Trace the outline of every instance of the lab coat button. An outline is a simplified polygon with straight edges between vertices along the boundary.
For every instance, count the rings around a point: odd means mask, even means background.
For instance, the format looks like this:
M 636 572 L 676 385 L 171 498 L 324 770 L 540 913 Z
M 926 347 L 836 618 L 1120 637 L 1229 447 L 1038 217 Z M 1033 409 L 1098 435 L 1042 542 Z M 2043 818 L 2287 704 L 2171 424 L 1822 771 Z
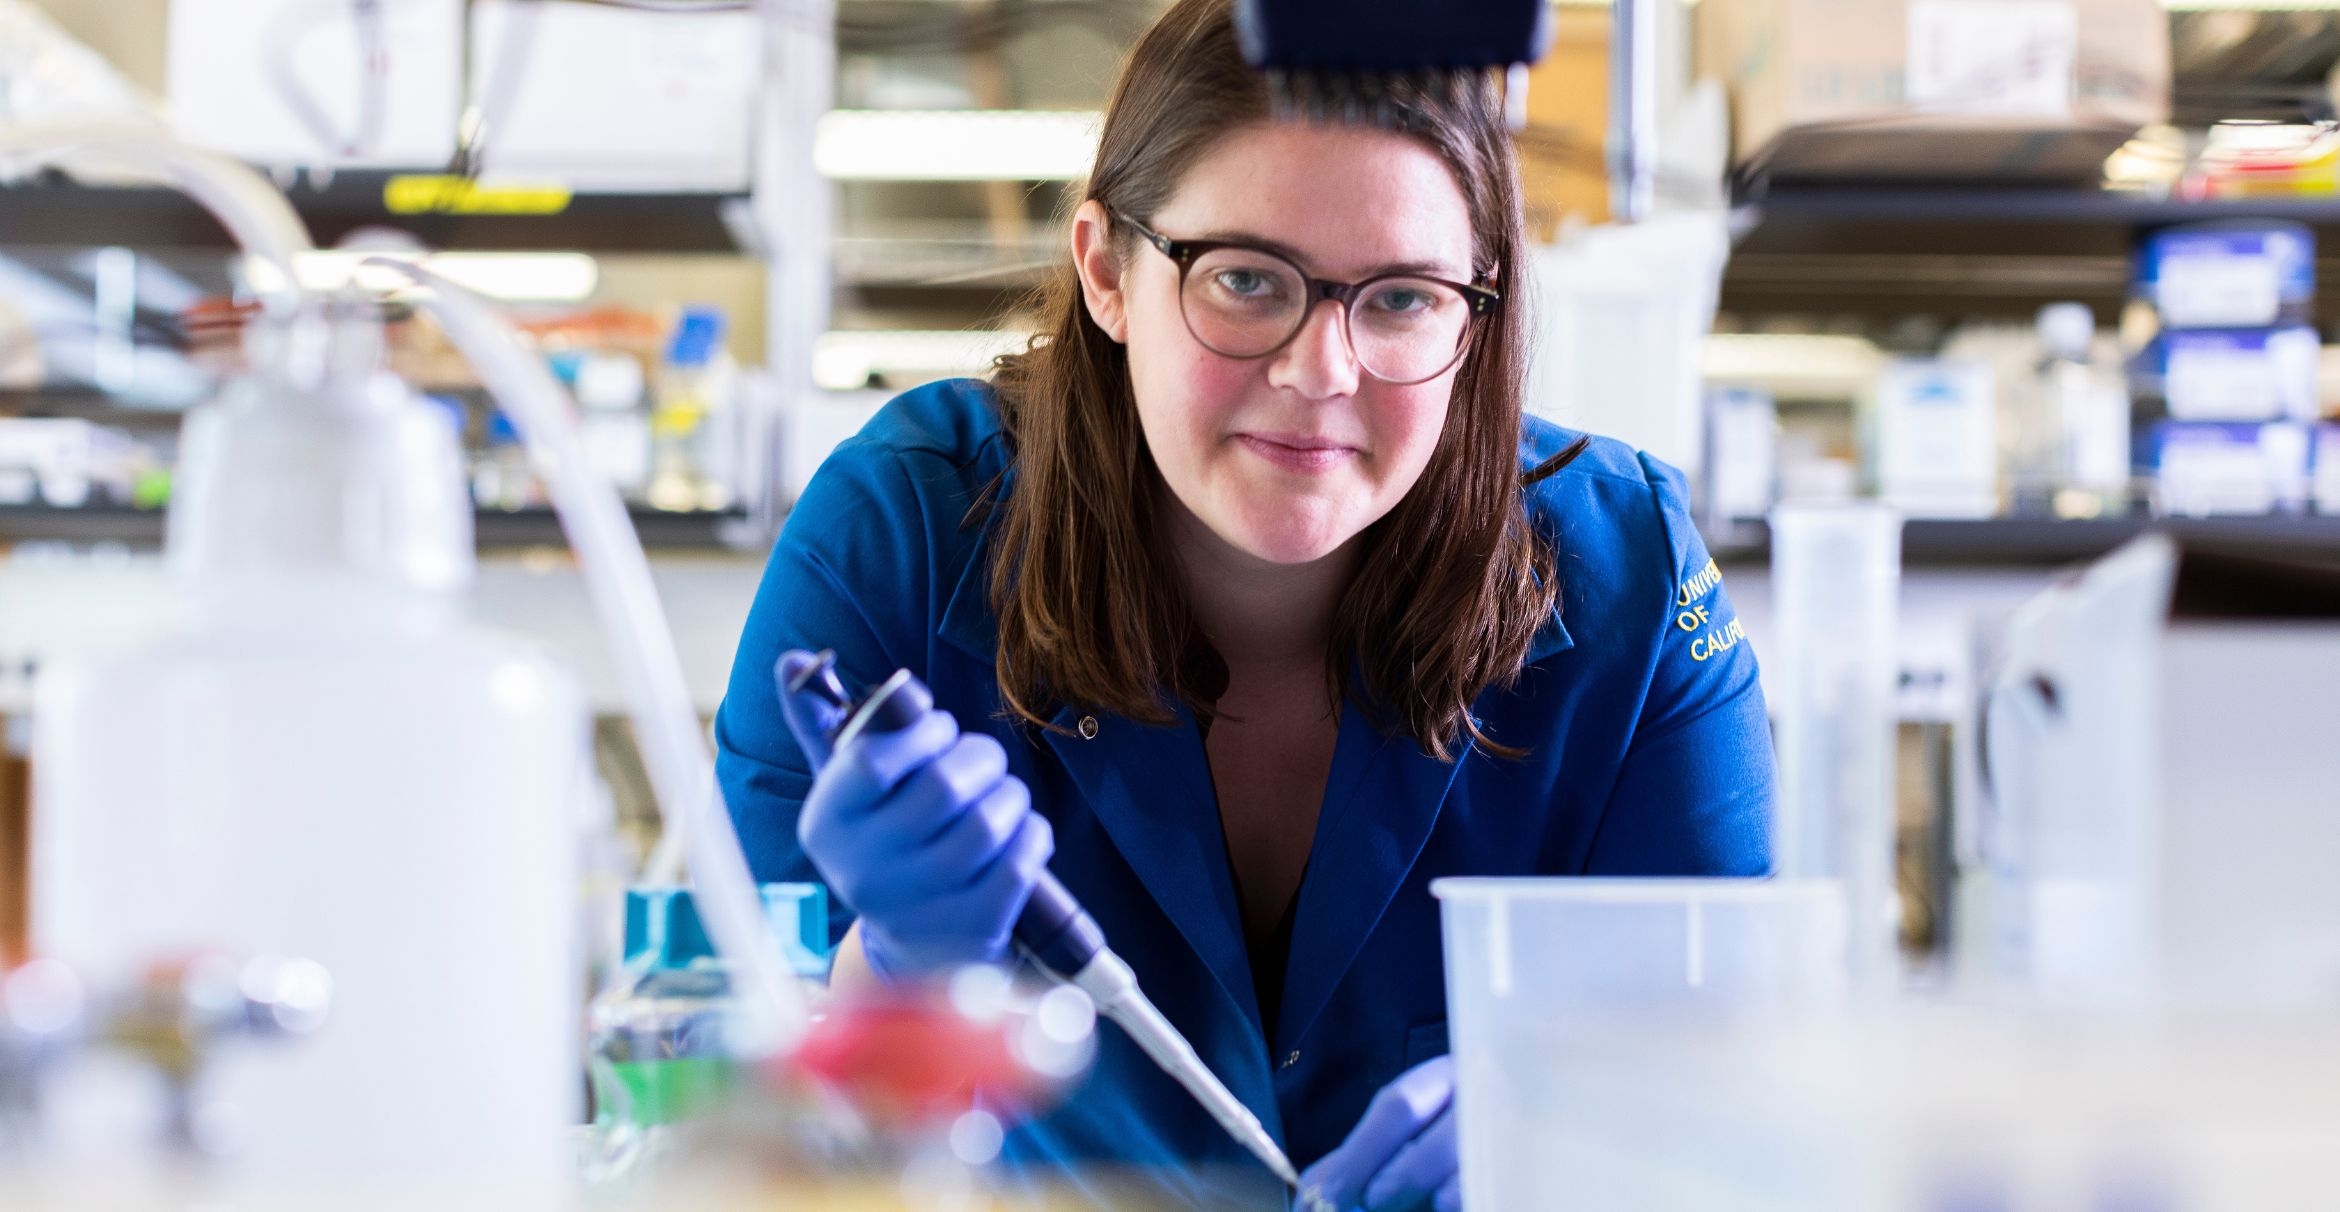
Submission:
M 1097 736 L 1099 729 L 1099 724 L 1095 716 L 1083 716 L 1078 724 L 1078 730 L 1083 740 L 1092 740 Z
M 1296 1066 L 1301 1058 L 1301 1053 L 1297 1050 L 1292 1050 L 1282 1063 L 1281 1068 L 1288 1070 Z

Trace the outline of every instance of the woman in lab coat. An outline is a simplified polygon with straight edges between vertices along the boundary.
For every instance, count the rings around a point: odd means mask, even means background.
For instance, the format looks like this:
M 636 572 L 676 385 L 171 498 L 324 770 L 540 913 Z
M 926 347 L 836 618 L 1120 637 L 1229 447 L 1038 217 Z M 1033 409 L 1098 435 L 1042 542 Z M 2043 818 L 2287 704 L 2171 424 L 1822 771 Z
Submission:
M 1340 1208 L 1457 1207 L 1438 911 L 1427 885 L 1445 875 L 1763 875 L 1774 778 L 1756 663 L 1687 510 L 1681 475 L 1633 449 L 1523 418 L 1525 255 L 1516 165 L 1494 96 L 1400 99 L 1396 128 L 1271 121 L 1265 83 L 1241 60 L 1226 0 L 1181 0 L 1136 46 L 1114 94 L 1062 271 L 1041 297 L 1041 335 L 986 380 L 940 382 L 902 394 L 824 464 L 789 518 L 752 611 L 717 725 L 722 786 L 759 879 L 826 881 L 841 903 L 836 985 L 913 980 L 960 963 L 1004 958 L 1014 916 L 1043 864 L 1086 904 L 1153 999 Z M 1093 1072 L 1063 1106 L 1009 1133 L 1010 1162 L 1144 1166 L 1166 1201 L 1224 1207 L 1220 1174 L 1265 1172 L 1123 1037 L 1108 1028 Z M 775 683 L 822 648 L 864 686 L 906 667 L 931 689 L 937 711 L 917 727 L 840 751 L 818 777 L 794 733 L 819 713 Z

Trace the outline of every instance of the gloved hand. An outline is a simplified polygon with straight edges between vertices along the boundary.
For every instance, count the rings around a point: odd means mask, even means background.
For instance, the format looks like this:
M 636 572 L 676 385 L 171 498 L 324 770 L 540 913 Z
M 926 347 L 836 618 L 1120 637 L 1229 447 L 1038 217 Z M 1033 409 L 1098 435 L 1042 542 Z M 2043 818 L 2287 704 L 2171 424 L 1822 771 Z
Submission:
M 798 832 L 804 851 L 841 901 L 859 914 L 863 949 L 874 971 L 889 983 L 960 964 L 996 961 L 1007 956 L 1013 925 L 1053 852 L 1052 829 L 1032 808 L 1027 785 L 1009 773 L 1005 750 L 986 734 L 962 734 L 950 713 L 930 707 L 915 724 L 894 733 L 858 735 L 832 755 L 828 739 L 843 713 L 815 694 L 788 692 L 796 674 L 817 662 L 813 654 L 792 649 L 777 664 L 783 712 L 795 737 L 815 766 L 816 777 L 799 819 Z M 904 689 L 931 703 L 922 684 Z
M 1302 1174 L 1302 1196 L 1313 1190 L 1338 1212 L 1407 1212 L 1426 1208 L 1441 1212 L 1460 1212 L 1459 1163 L 1453 1105 L 1455 1082 L 1451 1057 L 1441 1056 L 1411 1068 L 1378 1092 L 1346 1140 Z

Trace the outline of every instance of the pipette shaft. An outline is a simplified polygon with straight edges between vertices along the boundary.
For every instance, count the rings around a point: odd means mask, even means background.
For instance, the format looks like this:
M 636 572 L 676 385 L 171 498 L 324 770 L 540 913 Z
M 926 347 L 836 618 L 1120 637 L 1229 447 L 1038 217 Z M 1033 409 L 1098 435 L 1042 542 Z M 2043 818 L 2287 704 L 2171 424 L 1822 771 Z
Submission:
M 1288 1186 L 1299 1187 L 1297 1170 L 1256 1116 L 1214 1075 L 1189 1042 L 1143 994 L 1128 964 L 1110 950 L 1099 925 L 1051 872 L 1042 871 L 1013 934 L 1020 950 L 1048 975 L 1086 991 L 1101 1014 L 1120 1025 L 1149 1057 L 1193 1096 L 1226 1130 Z M 804 671 L 788 691 L 811 690 L 847 712 L 832 737 L 838 748 L 864 732 L 883 733 L 910 727 L 931 708 L 931 700 L 907 671 L 899 671 L 856 705 L 825 654 L 821 663 Z

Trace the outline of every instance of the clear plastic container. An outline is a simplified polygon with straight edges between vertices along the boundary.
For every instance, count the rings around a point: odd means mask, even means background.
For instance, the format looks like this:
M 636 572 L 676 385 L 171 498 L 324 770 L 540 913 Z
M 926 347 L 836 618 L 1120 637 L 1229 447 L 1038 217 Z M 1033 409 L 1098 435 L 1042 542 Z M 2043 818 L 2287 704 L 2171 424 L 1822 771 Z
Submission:
M 1841 1003 L 1846 988 L 1844 896 L 1835 881 L 1528 879 L 1440 879 L 1431 888 L 1442 903 L 1450 1026 L 1458 1077 L 1458 1123 L 1465 1201 L 1470 1208 L 1515 1210 L 1625 1206 L 1593 1200 L 1582 1167 L 1592 1162 L 1557 1146 L 1568 1124 L 1588 1113 L 1578 1075 L 1590 1069 L 1585 1057 L 1619 1022 L 1681 1024 L 1693 1030 L 1722 1032 L 1775 1015 L 1821 1011 Z M 1602 1113 L 1631 1116 L 1635 1108 L 1611 1105 Z

